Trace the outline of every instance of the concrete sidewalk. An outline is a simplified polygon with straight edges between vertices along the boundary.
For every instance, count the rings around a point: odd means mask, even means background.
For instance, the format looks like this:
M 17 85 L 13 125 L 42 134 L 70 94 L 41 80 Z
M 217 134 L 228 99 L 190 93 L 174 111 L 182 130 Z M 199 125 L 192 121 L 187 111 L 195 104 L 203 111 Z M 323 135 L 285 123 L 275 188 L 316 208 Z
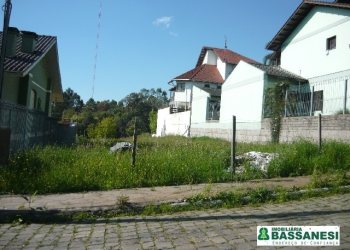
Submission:
M 293 178 L 280 178 L 234 183 L 222 183 L 208 184 L 188 185 L 147 188 L 122 189 L 106 191 L 98 191 L 78 193 L 38 195 L 29 196 L 21 195 L 0 195 L 0 212 L 13 211 L 26 211 L 30 210 L 45 211 L 55 210 L 56 211 L 67 211 L 71 212 L 104 210 L 118 208 L 118 203 L 123 197 L 127 197 L 130 204 L 134 206 L 144 206 L 148 204 L 157 204 L 165 202 L 179 202 L 191 196 L 205 191 L 215 193 L 217 192 L 260 187 L 275 187 L 279 186 L 287 188 L 298 187 L 305 187 L 309 182 L 311 177 L 295 177 Z

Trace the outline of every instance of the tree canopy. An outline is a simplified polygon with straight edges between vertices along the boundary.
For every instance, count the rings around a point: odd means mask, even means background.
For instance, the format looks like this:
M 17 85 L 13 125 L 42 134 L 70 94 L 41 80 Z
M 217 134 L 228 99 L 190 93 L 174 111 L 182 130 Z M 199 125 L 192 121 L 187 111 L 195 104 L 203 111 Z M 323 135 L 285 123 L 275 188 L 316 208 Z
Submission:
M 94 138 L 126 137 L 132 135 L 134 123 L 133 120 L 136 116 L 138 119 L 138 131 L 141 133 L 154 133 L 156 129 L 157 110 L 167 106 L 169 101 L 167 96 L 167 92 L 160 88 L 154 89 L 142 89 L 138 92 L 131 93 L 118 102 L 114 100 L 110 100 L 96 101 L 91 98 L 84 104 L 79 95 L 68 87 L 64 93 L 64 103 L 60 105 L 61 119 L 76 122 L 78 127 L 78 134 Z

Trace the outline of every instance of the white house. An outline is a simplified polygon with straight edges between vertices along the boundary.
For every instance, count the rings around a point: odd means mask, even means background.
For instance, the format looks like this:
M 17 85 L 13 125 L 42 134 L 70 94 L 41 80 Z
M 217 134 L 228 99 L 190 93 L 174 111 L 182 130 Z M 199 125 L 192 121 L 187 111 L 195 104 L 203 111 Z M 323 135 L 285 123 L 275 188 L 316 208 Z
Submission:
M 350 0 L 340 0 L 332 2 L 324 2 L 305 0 L 298 7 L 274 37 L 267 45 L 267 49 L 274 51 L 270 59 L 275 64 L 304 78 L 308 79 L 310 86 L 322 101 L 319 112 L 328 115 L 334 114 L 339 111 L 350 108 L 349 100 L 344 108 L 344 103 L 350 96 L 346 84 L 350 76 Z
M 228 78 L 233 70 L 241 60 L 243 61 L 255 63 L 255 61 L 239 54 L 228 49 L 223 49 L 208 47 L 203 47 L 201 51 L 195 68 L 188 71 L 172 79 L 169 84 L 173 86 L 170 90 L 170 103 L 169 107 L 158 111 L 157 130 L 157 135 L 189 135 L 191 124 L 209 121 L 218 121 L 220 113 L 221 90 L 222 86 Z
M 221 103 L 220 120 L 220 124 L 232 124 L 232 117 L 234 114 L 237 118 L 238 124 L 237 128 L 252 129 L 260 129 L 261 120 L 264 118 L 265 96 L 266 89 L 274 85 L 282 83 L 294 86 L 304 85 L 307 81 L 307 80 L 278 66 L 255 63 L 248 63 L 241 61 L 230 75 L 222 89 Z

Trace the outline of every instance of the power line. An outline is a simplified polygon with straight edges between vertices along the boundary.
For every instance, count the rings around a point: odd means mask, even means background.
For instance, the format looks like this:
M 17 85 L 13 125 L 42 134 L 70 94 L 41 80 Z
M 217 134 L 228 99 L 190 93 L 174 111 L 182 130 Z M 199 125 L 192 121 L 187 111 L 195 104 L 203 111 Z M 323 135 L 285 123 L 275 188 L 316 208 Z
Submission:
M 100 0 L 100 4 L 99 8 L 98 17 L 97 31 L 96 40 L 95 54 L 94 61 L 93 75 L 92 84 L 92 93 L 91 97 L 92 99 L 94 95 L 95 85 L 96 77 L 96 73 L 98 57 L 99 46 L 100 32 L 101 27 L 102 11 L 102 0 Z

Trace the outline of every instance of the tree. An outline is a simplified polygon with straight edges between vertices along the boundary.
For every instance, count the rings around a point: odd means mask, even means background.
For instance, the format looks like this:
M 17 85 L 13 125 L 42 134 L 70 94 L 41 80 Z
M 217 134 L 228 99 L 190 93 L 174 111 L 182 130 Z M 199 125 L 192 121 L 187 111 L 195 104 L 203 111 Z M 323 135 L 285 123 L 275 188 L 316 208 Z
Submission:
M 117 128 L 116 121 L 114 117 L 107 117 L 102 120 L 95 126 L 91 124 L 88 127 L 88 136 L 91 138 L 115 138 L 116 136 Z
M 70 88 L 69 88 L 65 90 L 63 94 L 64 102 L 66 105 L 65 109 L 69 108 L 73 108 L 75 111 L 80 112 L 84 104 L 83 100 L 81 100 L 80 96 Z
M 149 114 L 149 124 L 150 130 L 152 134 L 156 133 L 157 125 L 157 111 L 152 110 Z

